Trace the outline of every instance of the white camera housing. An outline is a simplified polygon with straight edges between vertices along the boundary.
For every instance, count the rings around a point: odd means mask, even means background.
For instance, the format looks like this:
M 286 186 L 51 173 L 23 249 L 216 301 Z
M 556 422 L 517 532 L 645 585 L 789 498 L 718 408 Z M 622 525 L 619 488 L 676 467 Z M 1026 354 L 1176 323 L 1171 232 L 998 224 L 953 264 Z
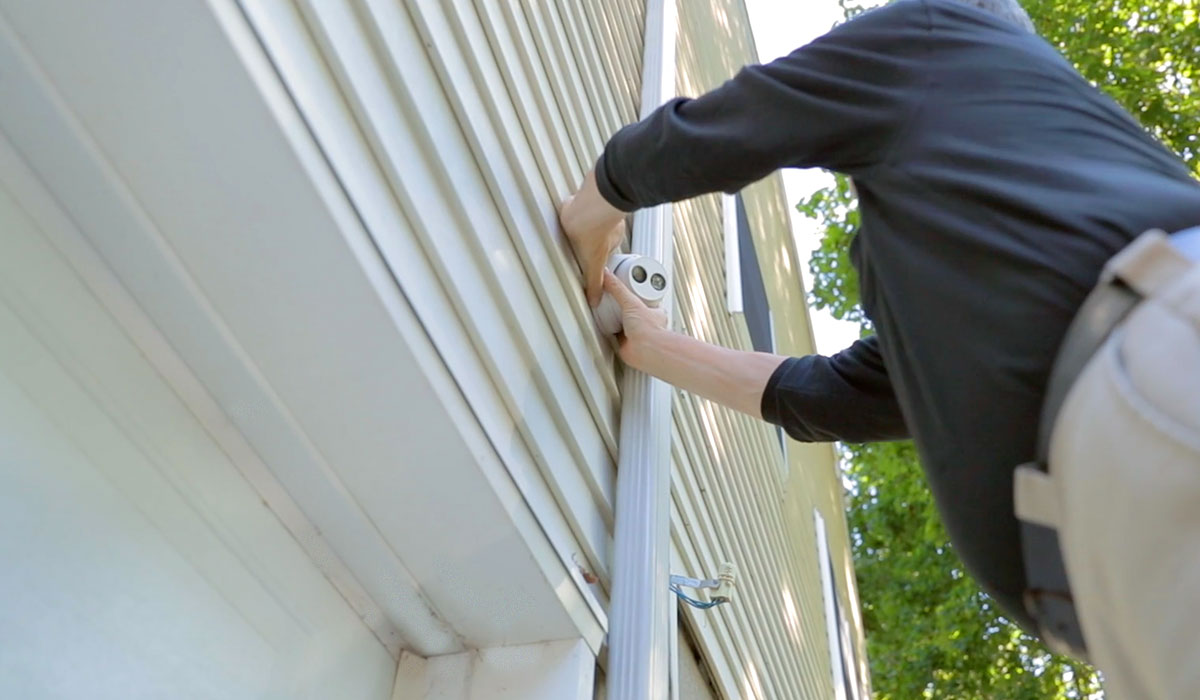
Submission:
M 609 258 L 606 266 L 618 279 L 649 307 L 658 307 L 666 295 L 670 285 L 670 281 L 664 266 L 652 258 L 634 254 L 624 254 L 618 253 Z M 605 293 L 600 303 L 593 312 L 598 326 L 604 333 L 612 335 L 621 332 L 623 315 L 619 303 L 610 294 Z

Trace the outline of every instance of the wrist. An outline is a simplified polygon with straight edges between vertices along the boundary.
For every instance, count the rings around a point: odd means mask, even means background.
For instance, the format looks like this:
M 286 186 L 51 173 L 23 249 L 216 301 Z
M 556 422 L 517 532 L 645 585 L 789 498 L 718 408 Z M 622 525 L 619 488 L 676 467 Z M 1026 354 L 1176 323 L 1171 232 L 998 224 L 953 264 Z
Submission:
M 564 228 L 569 232 L 582 232 L 607 231 L 620 224 L 624 217 L 624 212 L 608 203 L 598 190 L 593 173 L 589 172 L 580 190 L 565 203 L 560 215 Z
M 659 378 L 664 378 L 666 367 L 670 362 L 670 355 L 669 346 L 676 333 L 667 328 L 653 327 L 640 331 L 635 336 L 626 336 L 625 363 L 634 369 Z

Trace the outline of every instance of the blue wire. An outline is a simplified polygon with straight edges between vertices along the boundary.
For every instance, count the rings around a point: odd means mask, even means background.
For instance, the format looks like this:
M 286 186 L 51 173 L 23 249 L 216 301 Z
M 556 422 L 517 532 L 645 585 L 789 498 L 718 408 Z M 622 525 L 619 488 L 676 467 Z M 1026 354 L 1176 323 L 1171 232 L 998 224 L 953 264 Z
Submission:
M 700 601 L 690 597 L 684 593 L 679 587 L 672 585 L 670 589 L 675 595 L 686 603 L 695 608 L 705 610 L 710 609 L 728 601 L 724 599 L 715 600 L 708 602 Z

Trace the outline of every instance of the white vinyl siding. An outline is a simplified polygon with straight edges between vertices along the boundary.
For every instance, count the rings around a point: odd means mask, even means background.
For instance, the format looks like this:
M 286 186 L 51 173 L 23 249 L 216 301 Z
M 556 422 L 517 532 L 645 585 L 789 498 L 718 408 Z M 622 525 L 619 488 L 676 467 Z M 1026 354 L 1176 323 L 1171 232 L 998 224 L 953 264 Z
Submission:
M 98 698 L 165 697 L 191 698 L 340 697 L 387 700 L 396 662 L 238 470 L 232 455 L 179 397 L 57 247 L 74 236 L 71 224 L 0 136 L 0 344 L 0 575 L 0 695 L 15 698 L 77 697 Z
M 578 272 L 557 230 L 557 204 L 582 180 L 608 133 L 633 116 L 640 58 L 640 2 L 503 3 L 414 1 L 403 7 L 390 1 L 269 3 L 244 0 L 249 17 L 387 263 L 511 474 L 551 536 L 556 549 L 599 618 L 604 618 L 612 512 L 618 398 L 611 352 L 598 336 L 579 288 Z M 597 574 L 601 585 L 586 584 L 582 570 Z
M 680 504 L 686 533 L 697 556 L 696 573 L 716 572 L 724 560 L 734 561 L 738 568 L 738 599 L 715 616 L 714 626 L 728 625 L 729 644 L 726 650 L 742 678 L 751 680 L 749 689 L 741 689 L 751 697 L 803 697 L 802 645 L 794 630 L 788 630 L 784 598 L 801 592 L 798 586 L 786 584 L 800 579 L 795 548 L 798 543 L 787 530 L 780 503 L 781 489 L 778 440 L 770 426 L 689 394 L 678 394 L 675 407 L 677 432 L 682 443 L 677 450 L 674 497 Z M 702 280 L 702 284 L 677 293 L 677 317 L 686 332 L 702 339 L 733 347 L 751 348 L 742 319 L 725 314 L 721 280 L 721 256 L 716 197 L 710 196 L 679 205 L 676 220 L 676 277 Z
M 561 556 L 601 620 L 607 601 L 618 398 L 611 352 L 596 332 L 578 289 L 578 275 L 556 227 L 555 206 L 575 187 L 608 136 L 635 115 L 641 33 L 641 2 L 546 4 L 412 1 L 402 10 L 383 0 L 362 0 L 353 13 L 341 3 L 303 2 L 296 11 L 245 0 L 252 22 L 391 270 L 511 474 L 546 528 Z M 817 636 L 797 621 L 820 609 L 819 574 L 802 554 L 811 533 L 793 536 L 784 510 L 780 447 L 771 427 L 680 393 L 675 400 L 673 540 L 684 574 L 713 574 L 727 560 L 739 567 L 738 602 L 712 613 L 683 612 L 718 683 L 729 697 L 804 697 L 825 661 L 808 646 Z M 685 332 L 732 347 L 751 347 L 746 325 L 725 312 L 721 211 L 712 195 L 676 207 L 676 316 Z M 728 61 L 727 38 L 750 56 L 743 7 L 733 2 L 719 8 L 681 4 L 680 89 L 685 92 L 733 73 L 717 76 L 712 61 Z M 580 568 L 598 575 L 599 585 L 584 583 Z M 721 29 L 723 12 L 738 20 Z

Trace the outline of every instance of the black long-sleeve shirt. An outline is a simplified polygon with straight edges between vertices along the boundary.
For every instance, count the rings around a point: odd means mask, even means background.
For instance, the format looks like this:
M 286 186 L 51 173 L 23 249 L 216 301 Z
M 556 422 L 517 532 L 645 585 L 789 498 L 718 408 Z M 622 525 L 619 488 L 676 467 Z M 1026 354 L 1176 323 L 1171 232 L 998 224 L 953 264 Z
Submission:
M 913 436 L 947 530 L 967 567 L 1013 618 L 1032 630 L 1031 620 L 1020 602 L 1024 581 L 1012 492 L 1012 469 L 1034 458 L 1039 411 L 1052 360 L 1069 321 L 1096 280 L 1106 259 L 1150 227 L 1173 231 L 1200 224 L 1200 188 L 1180 161 L 1145 133 L 1131 117 L 1088 83 L 1044 40 L 955 0 L 901 0 L 842 25 L 820 39 L 771 64 L 746 67 L 724 86 L 697 99 L 676 99 L 613 137 L 596 166 L 597 183 L 606 199 L 625 211 L 719 190 L 734 191 L 780 167 L 823 167 L 851 175 L 859 192 L 862 226 L 851 247 L 864 307 L 878 334 L 833 357 L 789 358 L 773 376 L 762 398 L 763 415 L 799 440 L 882 440 Z

